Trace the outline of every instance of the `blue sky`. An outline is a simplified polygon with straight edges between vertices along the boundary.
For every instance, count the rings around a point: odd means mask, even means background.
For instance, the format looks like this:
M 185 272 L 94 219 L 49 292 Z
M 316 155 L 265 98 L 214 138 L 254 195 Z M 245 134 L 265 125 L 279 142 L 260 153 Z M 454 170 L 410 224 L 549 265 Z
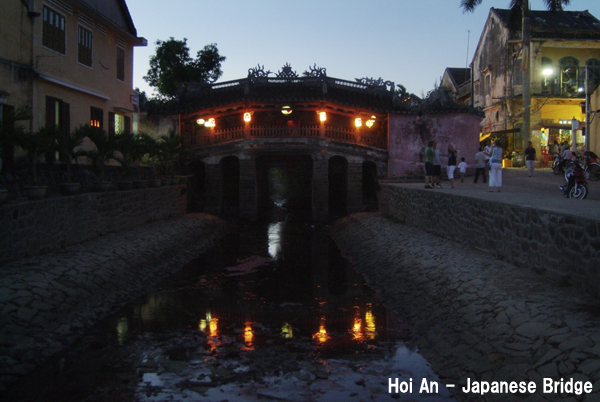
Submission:
M 217 1 L 185 0 L 126 0 L 139 35 L 148 39 L 148 48 L 135 48 L 134 69 L 134 86 L 152 94 L 152 90 L 143 79 L 149 67 L 148 60 L 154 54 L 156 39 L 165 40 L 172 36 L 177 39 L 187 38 L 192 57 L 207 44 L 216 43 L 221 55 L 227 58 L 222 65 L 223 75 L 218 82 L 246 78 L 249 69 L 263 64 L 265 69 L 277 73 L 286 62 L 299 74 L 315 64 L 326 69 L 328 76 L 349 80 L 365 77 L 382 78 L 405 86 L 407 90 L 420 96 L 433 88 L 443 74 L 446 67 L 465 67 L 470 62 L 491 7 L 508 8 L 510 0 L 484 0 L 474 13 L 463 13 L 459 0 L 306 0 L 299 1 L 251 0 L 221 0 Z M 567 10 L 588 10 L 600 20 L 600 0 L 573 0 Z M 544 9 L 543 0 L 531 0 L 531 9 Z

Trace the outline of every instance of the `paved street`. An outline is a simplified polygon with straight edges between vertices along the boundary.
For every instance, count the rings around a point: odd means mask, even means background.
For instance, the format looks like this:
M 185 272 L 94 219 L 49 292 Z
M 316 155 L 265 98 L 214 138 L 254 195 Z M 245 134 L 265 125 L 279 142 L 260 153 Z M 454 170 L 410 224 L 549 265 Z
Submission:
M 480 177 L 478 184 L 473 184 L 473 176 L 466 177 L 464 183 L 460 183 L 460 179 L 456 180 L 456 188 L 451 190 L 449 182 L 444 175 L 442 183 L 443 189 L 429 190 L 434 191 L 452 192 L 457 195 L 461 195 L 499 201 L 538 209 L 561 212 L 600 220 L 600 181 L 588 181 L 589 192 L 586 200 L 565 199 L 558 187 L 564 183 L 564 175 L 554 175 L 550 169 L 539 169 L 534 171 L 533 177 L 528 177 L 527 171 L 523 168 L 505 168 L 503 172 L 503 184 L 501 193 L 490 193 L 488 184 L 483 184 Z M 403 183 L 402 186 L 422 189 L 424 184 L 420 183 Z

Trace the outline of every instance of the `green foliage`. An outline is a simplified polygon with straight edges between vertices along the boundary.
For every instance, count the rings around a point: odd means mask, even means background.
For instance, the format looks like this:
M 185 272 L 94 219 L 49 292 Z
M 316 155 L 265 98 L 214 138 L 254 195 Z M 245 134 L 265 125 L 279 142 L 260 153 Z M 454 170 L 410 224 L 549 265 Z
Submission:
M 30 157 L 30 162 L 32 167 L 33 181 L 33 185 L 37 184 L 37 164 L 39 155 L 50 152 L 53 152 L 54 146 L 54 138 L 59 130 L 57 126 L 53 125 L 49 125 L 42 127 L 36 132 L 25 132 L 17 138 L 17 145 L 26 150 Z
M 4 162 L 4 166 L 12 167 L 14 152 L 14 147 L 18 145 L 18 141 L 26 132 L 26 128 L 20 123 L 31 119 L 31 114 L 26 108 L 20 108 L 13 111 L 5 112 L 0 127 L 0 157 Z M 0 164 L 0 171 L 2 168 L 2 164 Z
M 151 86 L 155 87 L 161 96 L 170 99 L 174 98 L 178 92 L 180 84 L 194 81 L 211 83 L 215 81 L 222 75 L 221 64 L 226 58 L 218 54 L 217 44 L 209 44 L 199 51 L 195 59 L 190 58 L 186 37 L 182 40 L 177 40 L 172 37 L 166 41 L 156 40 L 156 53 L 150 59 L 150 68 L 144 78 Z
M 73 160 L 80 156 L 85 156 L 85 152 L 78 148 L 80 148 L 87 134 L 84 126 L 81 126 L 69 133 L 62 130 L 55 130 L 47 132 L 46 135 L 52 136 L 49 139 L 52 148 L 52 152 L 58 152 L 59 156 L 59 159 L 67 164 L 67 178 L 68 182 L 71 182 L 71 165 Z
M 94 165 L 99 168 L 103 181 L 105 176 L 105 171 L 104 167 L 107 162 L 112 159 L 116 160 L 117 141 L 115 136 L 108 136 L 105 131 L 99 128 L 86 125 L 80 128 L 95 146 L 95 149 L 90 151 L 86 151 L 85 155 L 90 161 Z

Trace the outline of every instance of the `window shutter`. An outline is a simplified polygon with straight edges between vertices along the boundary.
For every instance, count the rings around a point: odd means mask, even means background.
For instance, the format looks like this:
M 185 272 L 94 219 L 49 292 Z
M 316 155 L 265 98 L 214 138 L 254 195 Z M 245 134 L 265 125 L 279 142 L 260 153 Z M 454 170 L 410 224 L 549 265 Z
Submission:
M 47 96 L 46 97 L 46 119 L 45 124 L 48 125 L 56 124 L 55 119 L 55 102 L 54 98 Z
M 108 131 L 109 137 L 115 135 L 115 113 L 111 112 L 109 112 L 108 117 L 109 118 L 108 125 Z
M 68 134 L 70 133 L 70 104 L 63 102 L 61 102 L 61 114 L 60 112 L 61 121 L 59 124 L 60 129 L 63 133 Z

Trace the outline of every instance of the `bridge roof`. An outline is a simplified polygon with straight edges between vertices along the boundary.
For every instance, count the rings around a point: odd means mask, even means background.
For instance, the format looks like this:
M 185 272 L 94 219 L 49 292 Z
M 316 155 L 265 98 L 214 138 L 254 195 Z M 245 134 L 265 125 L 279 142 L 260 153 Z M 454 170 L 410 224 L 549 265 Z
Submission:
M 372 83 L 354 82 L 328 77 L 305 77 L 283 78 L 261 77 L 247 77 L 249 78 L 210 85 L 189 85 L 181 94 L 176 108 L 178 113 L 187 113 L 236 103 L 251 102 L 286 104 L 316 102 L 324 101 L 341 105 L 385 113 L 410 113 L 410 107 L 399 102 L 394 94 L 394 84 L 390 82 L 380 82 Z

